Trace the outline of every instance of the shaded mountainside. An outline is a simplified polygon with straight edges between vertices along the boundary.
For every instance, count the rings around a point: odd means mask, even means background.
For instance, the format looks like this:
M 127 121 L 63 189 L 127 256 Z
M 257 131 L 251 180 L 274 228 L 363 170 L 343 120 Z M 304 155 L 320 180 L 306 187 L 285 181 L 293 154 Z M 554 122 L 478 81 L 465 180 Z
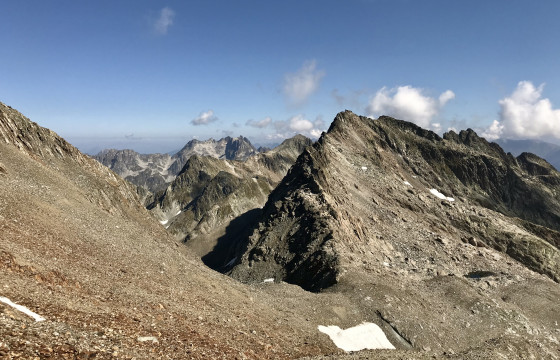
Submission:
M 182 149 L 172 156 L 168 154 L 140 154 L 132 150 L 120 150 L 110 149 L 102 151 L 93 157 L 128 181 L 138 186 L 142 186 L 151 192 L 155 192 L 162 189 L 176 177 L 191 156 L 200 155 L 223 159 L 244 161 L 258 152 L 247 138 L 241 137 L 233 138 L 228 136 L 219 140 L 210 139 L 205 141 L 193 140 L 189 141 Z
M 508 330 L 522 326 L 547 329 L 541 333 L 554 339 L 545 346 L 549 355 L 557 351 L 559 306 L 555 299 L 559 293 L 560 255 L 558 244 L 559 174 L 545 161 L 531 154 L 524 154 L 516 158 L 508 155 L 496 144 L 489 143 L 470 130 L 440 136 L 410 123 L 386 117 L 373 120 L 346 111 L 337 115 L 328 132 L 302 154 L 283 180 L 270 195 L 259 219 L 243 234 L 234 234 L 226 240 L 237 245 L 236 252 L 228 254 L 233 267 L 229 272 L 234 278 L 250 283 L 269 278 L 296 284 L 313 291 L 352 293 L 370 302 L 387 322 L 413 346 L 448 347 L 467 356 L 484 350 L 475 348 L 482 343 L 508 344 Z M 516 316 L 526 317 L 528 323 L 524 325 L 514 320 Z M 552 322 L 550 310 L 557 312 Z
M 311 145 L 311 139 L 298 135 L 285 141 L 274 149 L 251 157 L 244 162 L 218 159 L 206 156 L 194 155 L 190 157 L 182 170 L 176 178 L 166 189 L 155 194 L 147 207 L 166 227 L 178 239 L 182 240 L 202 258 L 216 246 L 216 240 L 225 230 L 231 220 L 262 207 L 265 203 L 270 192 L 283 177 L 305 147 Z M 216 266 L 225 259 L 217 259 L 209 260 Z

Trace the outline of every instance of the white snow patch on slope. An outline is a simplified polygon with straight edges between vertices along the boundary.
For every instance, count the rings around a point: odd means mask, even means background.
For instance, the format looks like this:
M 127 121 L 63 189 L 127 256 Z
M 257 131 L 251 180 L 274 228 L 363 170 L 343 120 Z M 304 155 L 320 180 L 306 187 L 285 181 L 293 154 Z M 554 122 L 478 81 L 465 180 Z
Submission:
M 163 225 L 167 224 L 169 220 L 163 220 L 165 221 L 161 221 L 159 222 Z
M 182 211 L 183 210 L 179 210 L 175 215 L 176 216 L 178 216 Z
M 193 147 L 193 152 L 203 156 L 208 156 L 216 158 L 221 158 L 219 157 L 223 155 L 222 153 L 223 151 L 218 152 L 217 145 L 214 141 L 206 141 L 208 142 L 203 142 L 195 144 Z
M 411 187 L 413 186 L 407 181 L 404 181 L 404 184 Z
M 233 265 L 237 259 L 237 257 L 235 257 L 231 259 L 225 266 L 226 268 Z
M 36 322 L 43 321 L 46 319 L 25 307 L 24 306 L 13 303 L 12 301 L 5 297 L 0 296 L 0 302 L 2 302 L 16 309 L 33 318 Z
M 268 279 L 264 279 L 263 282 L 266 283 L 272 283 L 274 282 L 274 278 L 266 278 Z
M 361 168 L 364 172 L 365 171 L 368 169 L 366 166 L 362 166 Z
M 359 351 L 365 349 L 396 349 L 387 338 L 382 329 L 378 325 L 371 323 L 362 323 L 362 324 L 343 330 L 336 326 L 318 326 L 318 330 L 328 335 L 337 347 L 345 351 Z
M 438 191 L 439 190 L 434 189 L 430 189 L 430 193 L 439 198 L 443 200 L 446 200 L 452 202 L 454 201 L 454 198 L 450 197 L 447 197 Z

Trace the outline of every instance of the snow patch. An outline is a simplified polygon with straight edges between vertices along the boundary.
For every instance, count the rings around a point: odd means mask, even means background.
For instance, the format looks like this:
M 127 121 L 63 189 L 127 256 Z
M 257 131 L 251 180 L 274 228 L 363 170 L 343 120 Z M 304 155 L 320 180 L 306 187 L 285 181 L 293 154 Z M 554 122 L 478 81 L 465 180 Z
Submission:
M 13 303 L 12 301 L 5 297 L 0 296 L 0 302 L 2 302 L 31 317 L 37 322 L 43 321 L 46 319 L 25 307 L 24 306 Z
M 183 210 L 179 210 L 174 216 L 178 216 L 182 211 Z
M 443 200 L 447 200 L 448 201 L 453 202 L 455 199 L 451 197 L 447 197 L 438 191 L 439 190 L 434 189 L 430 189 L 430 193 L 439 198 Z
M 408 181 L 404 181 L 404 184 L 408 186 L 413 187 Z
M 318 330 L 328 335 L 337 347 L 345 351 L 359 351 L 365 349 L 396 349 L 387 338 L 383 331 L 378 325 L 371 323 L 362 323 L 362 324 L 343 330 L 337 326 L 318 326 Z
M 137 341 L 142 342 L 146 342 L 151 341 L 153 343 L 157 343 L 159 342 L 157 338 L 153 336 L 141 336 L 137 338 Z
M 235 257 L 229 261 L 225 266 L 226 268 L 233 265 L 234 263 L 237 259 L 237 257 Z
M 164 220 L 159 222 L 162 224 L 163 225 L 167 224 L 169 220 Z
M 272 283 L 274 282 L 274 278 L 266 278 L 268 279 L 264 279 L 263 282 L 264 283 Z

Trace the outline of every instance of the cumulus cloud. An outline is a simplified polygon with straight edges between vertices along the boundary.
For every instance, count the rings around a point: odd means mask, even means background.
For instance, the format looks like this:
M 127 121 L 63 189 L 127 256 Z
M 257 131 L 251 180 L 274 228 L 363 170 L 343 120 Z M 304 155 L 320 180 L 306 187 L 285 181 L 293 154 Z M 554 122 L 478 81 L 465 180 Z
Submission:
M 442 107 L 450 100 L 454 99 L 455 97 L 455 96 L 454 92 L 450 90 L 447 90 L 439 96 L 439 103 L 440 107 Z
M 481 133 L 481 136 L 491 141 L 495 140 L 501 137 L 503 132 L 504 127 L 499 121 L 495 120 L 494 120 L 492 124 Z
M 560 138 L 560 109 L 554 109 L 551 101 L 547 98 L 542 98 L 542 93 L 545 85 L 543 84 L 536 88 L 530 81 L 520 81 L 511 95 L 499 101 L 500 106 L 499 121 L 495 120 L 482 134 L 490 139 L 495 139 L 500 137 L 509 138 L 532 138 L 551 137 Z
M 268 139 L 278 139 L 291 137 L 298 133 L 313 138 L 318 138 L 324 130 L 325 124 L 321 117 L 317 117 L 313 122 L 301 114 L 292 117 L 286 121 L 276 121 L 272 123 L 277 133 L 268 135 Z
M 313 129 L 314 125 L 313 124 L 310 120 L 305 119 L 302 115 L 298 115 L 293 117 L 289 120 L 289 129 L 295 132 L 307 132 Z
M 218 119 L 214 114 L 213 110 L 209 110 L 205 112 L 202 112 L 199 116 L 192 120 L 191 119 L 191 124 L 198 126 L 199 125 L 207 125 L 218 120 Z
M 378 91 L 370 101 L 366 111 L 371 116 L 387 115 L 408 121 L 411 121 L 422 127 L 429 128 L 432 120 L 446 103 L 456 96 L 450 89 L 441 94 L 438 99 L 424 95 L 423 89 L 411 87 L 407 85 L 391 89 L 384 87 Z
M 259 121 L 258 121 L 251 119 L 246 122 L 246 125 L 253 127 L 260 128 L 264 128 L 268 126 L 272 123 L 272 119 L 269 117 L 267 117 L 263 119 Z
M 159 16 L 156 20 L 154 24 L 154 30 L 157 34 L 164 35 L 167 33 L 169 27 L 173 24 L 175 13 L 172 9 L 168 7 L 164 7 L 164 8 L 160 10 Z
M 285 75 L 283 89 L 285 96 L 292 105 L 299 106 L 306 102 L 309 97 L 318 89 L 321 80 L 325 75 L 324 71 L 316 69 L 316 60 L 305 61 L 302 67 L 295 73 L 290 73 Z

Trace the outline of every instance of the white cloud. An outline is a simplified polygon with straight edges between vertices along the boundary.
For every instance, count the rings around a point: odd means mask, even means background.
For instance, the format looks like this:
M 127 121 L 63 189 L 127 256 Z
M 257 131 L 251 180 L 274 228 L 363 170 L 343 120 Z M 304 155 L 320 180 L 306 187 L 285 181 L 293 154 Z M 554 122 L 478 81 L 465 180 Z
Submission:
M 306 119 L 301 115 L 299 115 L 292 117 L 289 121 L 289 129 L 296 132 L 307 132 L 313 129 L 313 125 L 314 126 L 312 122 Z
M 284 80 L 283 92 L 292 105 L 299 106 L 306 102 L 309 97 L 318 89 L 321 80 L 325 75 L 324 71 L 316 69 L 316 60 L 305 61 L 302 67 L 295 73 L 286 74 Z
M 278 139 L 291 137 L 298 133 L 313 138 L 318 138 L 325 129 L 323 128 L 325 124 L 321 117 L 317 117 L 315 121 L 308 120 L 301 114 L 299 114 L 286 121 L 275 121 L 272 123 L 277 133 L 268 135 L 268 139 Z
M 167 33 L 169 27 L 173 24 L 175 13 L 172 9 L 168 7 L 164 7 L 160 12 L 159 16 L 156 20 L 154 24 L 154 30 L 157 34 L 164 35 Z
M 323 130 L 316 129 L 312 129 L 309 133 L 311 138 L 319 138 L 322 134 Z
M 346 99 L 345 96 L 344 96 L 340 94 L 338 89 L 335 89 L 331 91 L 331 95 L 335 100 L 339 106 L 340 106 L 344 104 Z
M 491 141 L 495 140 L 501 137 L 503 132 L 504 126 L 500 124 L 500 122 L 496 120 L 494 120 L 492 124 L 486 129 L 485 128 L 481 134 L 481 136 Z
M 447 90 L 439 96 L 439 103 L 440 107 L 442 107 L 450 100 L 454 99 L 455 97 L 455 96 L 454 92 L 450 90 Z
M 271 124 L 272 123 L 272 119 L 269 117 L 267 117 L 259 121 L 256 121 L 251 119 L 246 122 L 246 125 L 258 128 L 264 128 Z
M 198 117 L 192 120 L 191 119 L 191 124 L 196 125 L 207 125 L 218 120 L 218 119 L 214 114 L 213 110 L 209 110 L 206 112 L 201 113 Z
M 501 109 L 499 114 L 500 120 L 495 120 L 489 128 L 483 133 L 490 139 L 495 139 L 499 137 L 510 138 L 532 138 L 551 137 L 560 138 L 560 109 L 554 109 L 550 100 L 547 98 L 542 99 L 542 92 L 544 88 L 544 83 L 537 88 L 529 81 L 520 81 L 511 95 L 499 101 Z
M 412 87 L 407 85 L 391 89 L 384 87 L 378 91 L 370 101 L 366 111 L 371 116 L 389 115 L 404 120 L 413 122 L 422 127 L 426 128 L 430 127 L 431 120 L 438 114 L 441 109 L 447 102 L 456 96 L 450 89 L 441 94 L 437 100 L 434 98 L 424 95 L 422 89 Z
M 439 123 L 432 123 L 430 126 L 431 130 L 439 134 L 441 134 L 442 130 L 442 125 Z

